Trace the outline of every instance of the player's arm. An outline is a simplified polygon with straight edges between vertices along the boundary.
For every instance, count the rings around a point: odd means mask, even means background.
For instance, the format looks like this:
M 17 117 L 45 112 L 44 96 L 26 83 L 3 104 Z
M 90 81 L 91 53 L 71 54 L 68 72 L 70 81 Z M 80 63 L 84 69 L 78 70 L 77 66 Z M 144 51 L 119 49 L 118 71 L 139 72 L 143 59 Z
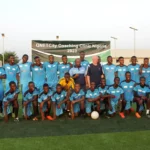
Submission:
M 8 99 L 10 100 L 6 102 L 10 103 L 8 102 L 13 102 L 18 100 L 18 93 L 16 93 L 14 97 L 12 99 Z
M 90 102 L 94 102 L 99 100 L 100 98 L 100 96 L 99 96 L 95 98 L 89 98 L 88 101 Z
M 85 96 L 80 97 L 82 98 L 75 100 L 71 102 L 74 103 L 74 104 L 79 102 L 84 101 L 85 97 Z
M 55 121 L 56 117 L 56 101 L 54 101 L 52 102 L 53 114 L 53 118 Z
M 139 72 L 140 76 L 142 74 L 143 64 L 141 64 Z
M 29 103 L 37 100 L 38 99 L 38 95 L 34 95 L 32 99 L 30 99 L 27 101 L 25 102 Z
M 59 102 L 58 106 L 59 105 L 60 106 L 64 103 L 68 101 L 68 96 L 66 96 L 63 101 Z

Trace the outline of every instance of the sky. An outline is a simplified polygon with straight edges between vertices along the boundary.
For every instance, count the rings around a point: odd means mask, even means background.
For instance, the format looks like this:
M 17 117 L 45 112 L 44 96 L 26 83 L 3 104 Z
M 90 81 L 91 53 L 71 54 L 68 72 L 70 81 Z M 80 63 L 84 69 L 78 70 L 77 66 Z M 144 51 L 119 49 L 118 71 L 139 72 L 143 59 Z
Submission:
M 138 30 L 136 33 L 136 49 L 150 49 L 150 9 L 149 11 L 150 1 L 148 0 L 0 0 L 0 33 L 5 33 L 5 51 L 16 51 L 20 58 L 24 53 L 31 54 L 31 40 L 55 40 L 58 34 L 61 40 L 92 40 L 107 41 L 111 40 L 111 48 L 114 49 L 114 41 L 109 37 L 114 36 L 118 38 L 117 43 L 117 49 L 133 49 L 133 30 L 129 29 L 130 26 L 137 28 Z M 0 37 L 0 53 L 2 53 L 2 37 Z

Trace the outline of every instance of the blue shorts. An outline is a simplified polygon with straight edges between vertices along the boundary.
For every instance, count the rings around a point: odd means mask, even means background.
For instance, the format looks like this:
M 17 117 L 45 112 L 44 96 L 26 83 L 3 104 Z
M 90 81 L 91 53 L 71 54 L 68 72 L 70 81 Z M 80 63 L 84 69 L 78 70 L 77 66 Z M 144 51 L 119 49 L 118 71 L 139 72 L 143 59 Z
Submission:
M 116 108 L 118 104 L 118 101 L 113 102 L 115 101 L 111 101 L 112 111 L 109 110 L 108 112 L 110 115 L 115 113 L 116 112 Z
M 29 104 L 28 102 L 27 109 L 27 116 L 31 116 L 32 114 L 32 102 L 30 102 Z M 23 113 L 25 117 L 25 108 L 23 106 Z
M 0 101 L 2 101 L 4 97 L 4 91 L 3 86 L 0 86 Z
M 74 113 L 78 113 L 80 110 L 80 103 L 78 102 L 79 103 L 75 103 L 73 106 L 73 111 Z
M 65 109 L 65 104 L 63 103 L 60 107 L 59 109 L 56 105 L 56 116 L 59 116 L 63 114 L 63 109 Z
M 94 106 L 94 104 L 95 103 L 86 101 L 86 113 L 91 113 L 92 110 L 91 109 L 92 106 Z

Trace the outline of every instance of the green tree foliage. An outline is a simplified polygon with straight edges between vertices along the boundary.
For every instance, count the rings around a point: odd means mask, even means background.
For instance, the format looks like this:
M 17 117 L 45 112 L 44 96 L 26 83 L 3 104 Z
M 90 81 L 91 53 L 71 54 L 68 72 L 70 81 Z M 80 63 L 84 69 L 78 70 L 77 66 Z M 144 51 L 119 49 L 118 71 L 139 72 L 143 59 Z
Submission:
M 16 52 L 12 51 L 7 51 L 4 53 L 4 62 L 7 63 L 8 63 L 8 59 L 10 55 L 14 55 L 15 59 L 15 63 L 18 63 L 20 61 L 18 56 L 17 56 Z M 1 53 L 0 56 L 0 61 L 3 61 L 3 55 Z

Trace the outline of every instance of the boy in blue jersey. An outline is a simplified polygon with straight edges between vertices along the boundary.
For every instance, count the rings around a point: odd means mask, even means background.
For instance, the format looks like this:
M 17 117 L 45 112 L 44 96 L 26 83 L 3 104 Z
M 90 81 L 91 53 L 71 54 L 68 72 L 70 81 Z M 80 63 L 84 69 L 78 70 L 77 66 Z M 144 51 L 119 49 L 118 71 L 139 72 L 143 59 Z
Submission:
M 120 64 L 116 66 L 115 73 L 116 76 L 120 78 L 120 82 L 124 81 L 125 79 L 125 74 L 127 71 L 127 66 L 124 65 L 124 58 L 123 57 L 119 57 L 119 59 L 118 59 Z
M 28 84 L 31 80 L 32 82 L 31 71 L 31 67 L 32 63 L 30 62 L 28 62 L 28 55 L 26 54 L 24 54 L 22 58 L 22 63 L 20 63 L 18 64 L 19 68 L 20 72 L 19 70 L 20 74 L 20 82 L 22 90 L 22 94 L 23 94 L 27 91 L 28 87 Z
M 146 81 L 145 77 L 140 77 L 140 84 L 136 85 L 134 88 L 134 98 L 135 96 L 134 101 L 136 102 L 137 106 L 136 110 L 136 114 L 135 114 L 137 118 L 141 118 L 141 115 L 144 110 L 144 105 L 145 103 L 147 108 L 146 113 L 147 117 L 150 118 L 150 99 L 149 97 L 150 91 L 149 87 L 145 84 L 145 79 Z
M 140 65 L 138 64 L 137 63 L 137 57 L 136 56 L 132 56 L 131 59 L 131 63 L 132 64 L 128 65 L 128 70 L 131 74 L 131 79 L 137 83 L 139 83 L 140 74 L 139 76 Z
M 57 76 L 58 67 L 59 63 L 55 61 L 54 62 L 54 57 L 55 56 L 51 55 L 49 57 L 49 62 L 45 62 L 44 65 L 46 72 L 46 76 L 47 82 L 49 86 L 50 87 L 51 87 L 54 92 L 56 90 L 56 86 L 58 82 L 58 74 Z
M 90 108 L 94 107 L 94 104 L 96 104 L 96 108 L 99 113 L 100 111 L 100 97 L 99 90 L 95 88 L 96 86 L 94 82 L 91 82 L 90 89 L 88 90 L 87 91 L 85 96 L 86 100 L 86 112 L 89 117 L 91 116 L 91 113 L 92 109 Z
M 66 92 L 62 90 L 62 86 L 59 84 L 57 84 L 56 88 L 56 92 L 54 93 L 52 97 L 53 107 L 53 119 L 57 119 L 55 118 L 63 114 L 64 112 L 63 111 L 65 108 L 65 104 L 68 100 L 68 98 Z
M 14 109 L 15 117 L 14 121 L 19 121 L 18 114 L 19 106 L 18 102 L 18 98 L 19 90 L 18 90 L 15 82 L 13 81 L 12 80 L 9 84 L 10 89 L 6 92 L 3 100 L 4 112 L 4 118 L 5 122 L 8 122 L 8 116 L 11 112 L 10 109 L 11 105 Z
M 150 71 L 149 62 L 149 58 L 144 58 L 144 64 L 142 64 L 140 68 L 140 72 L 139 72 L 141 76 L 145 77 L 146 80 L 145 83 L 146 84 L 150 87 Z
M 113 61 L 112 56 L 108 56 L 107 59 L 107 64 L 102 66 L 104 75 L 106 80 L 106 85 L 108 85 L 109 86 L 114 84 L 115 73 L 116 67 L 114 64 L 112 64 Z
M 45 69 L 42 63 L 41 62 L 40 58 L 37 56 L 34 58 L 35 63 L 32 67 L 31 69 L 32 71 L 32 75 L 33 81 L 35 85 L 35 86 L 41 94 L 42 90 L 43 92 L 43 85 L 46 81 L 46 78 Z
M 33 121 L 34 121 L 38 120 L 37 116 L 38 102 L 37 103 L 38 99 L 38 96 L 39 92 L 35 87 L 34 83 L 33 82 L 29 82 L 28 85 L 28 90 L 24 93 L 23 102 L 23 107 L 24 117 L 27 121 L 29 119 L 32 114 L 31 108 L 33 105 L 33 114 L 34 116 Z
M 63 63 L 58 65 L 59 78 L 61 78 L 59 79 L 63 78 L 66 72 L 70 72 L 69 71 L 72 66 L 72 64 L 67 62 L 69 61 L 68 60 L 66 55 L 63 55 L 62 57 L 62 61 Z
M 53 93 L 50 89 L 48 84 L 44 84 L 43 87 L 43 91 L 39 96 L 38 101 L 40 105 L 39 108 L 40 106 L 40 111 L 42 120 L 48 119 L 49 120 L 53 120 L 53 118 L 49 115 L 50 113 L 51 101 L 51 97 Z
M 126 80 L 125 80 L 120 83 L 120 85 L 122 88 L 124 92 L 124 96 L 122 102 L 122 106 L 121 110 L 120 115 L 122 118 L 125 118 L 124 114 L 124 110 L 126 114 L 130 114 L 129 113 L 134 111 L 134 110 L 131 106 L 132 103 L 134 98 L 134 90 L 133 90 L 136 83 L 134 82 L 136 81 L 131 80 L 131 74 L 130 72 L 126 72 L 125 76 L 126 78 Z
M 81 66 L 85 68 L 85 70 L 86 70 L 89 64 L 90 63 L 86 60 L 85 59 L 85 53 L 86 52 L 82 51 L 81 50 L 80 55 Z
M 121 101 L 123 100 L 123 90 L 120 86 L 119 88 L 119 84 L 120 80 L 119 77 L 115 77 L 114 81 L 114 85 L 113 85 L 108 88 L 107 92 L 110 96 L 110 102 L 111 100 L 110 104 L 111 102 L 111 108 L 108 113 L 109 113 L 109 114 L 112 118 L 116 113 L 116 107 L 121 105 Z
M 6 75 L 4 70 L 1 66 L 0 69 L 0 116 L 3 117 L 2 112 L 3 112 L 2 105 L 3 100 L 4 96 L 4 89 L 2 79 L 5 79 L 6 77 Z
M 108 86 L 106 84 L 106 79 L 104 78 L 101 79 L 100 87 L 98 88 L 100 96 L 100 106 L 101 106 L 100 110 L 101 108 L 100 112 L 101 116 L 105 111 L 106 113 L 106 117 L 109 117 L 107 116 L 108 114 L 108 110 L 109 110 L 111 106 L 109 97 L 111 96 L 107 94 Z
M 85 115 L 85 94 L 83 90 L 81 88 L 79 83 L 76 83 L 75 86 L 74 92 L 72 93 L 70 97 L 71 105 L 71 117 L 73 120 L 75 116 L 76 118 L 79 114 L 80 111 L 81 113 L 81 115 Z
M 3 67 L 5 71 L 6 74 L 5 87 L 6 85 L 5 90 L 6 91 L 10 90 L 9 89 L 9 84 L 12 80 L 13 81 L 16 83 L 17 87 L 19 87 L 19 67 L 16 63 L 15 65 L 15 59 L 14 55 L 10 55 L 9 58 L 9 63 L 4 65 Z

